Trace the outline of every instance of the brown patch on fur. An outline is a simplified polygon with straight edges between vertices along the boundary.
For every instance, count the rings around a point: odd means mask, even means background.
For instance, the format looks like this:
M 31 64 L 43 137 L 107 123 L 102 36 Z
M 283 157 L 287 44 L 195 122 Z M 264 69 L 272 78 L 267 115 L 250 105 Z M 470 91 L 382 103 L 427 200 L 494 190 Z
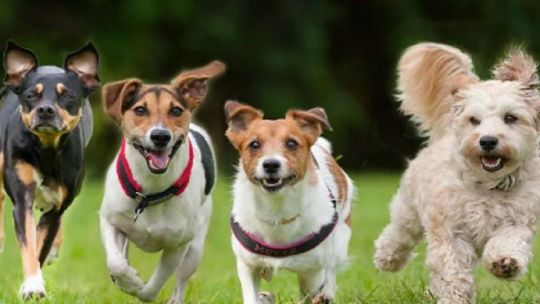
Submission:
M 61 93 L 62 95 L 65 89 L 65 87 L 63 83 L 57 83 L 56 85 L 56 89 L 57 93 L 61 95 Z
M 22 260 L 24 277 L 26 278 L 37 274 L 40 268 L 40 264 L 38 260 L 38 256 L 36 248 L 36 227 L 31 212 L 26 212 L 24 221 L 25 231 L 25 236 L 26 242 L 23 244 L 22 242 L 20 248 Z
M 327 162 L 329 170 L 333 177 L 337 187 L 338 191 L 338 203 L 344 203 L 347 199 L 348 189 L 348 185 L 346 176 L 341 167 L 337 163 L 333 157 L 328 152 L 327 157 Z
M 57 233 L 53 242 L 52 246 L 58 250 L 59 250 L 63 242 L 63 222 L 61 222 Z
M 172 132 L 177 138 L 186 137 L 191 119 L 191 113 L 189 109 L 185 109 L 177 98 L 170 93 L 170 88 L 164 85 L 165 90 L 161 90 L 159 94 L 153 89 L 157 86 L 151 86 L 143 85 L 140 91 L 147 92 L 125 112 L 122 118 L 122 126 L 127 138 L 138 138 L 142 140 L 149 129 L 156 125 L 161 123 Z M 173 107 L 183 108 L 184 112 L 179 116 L 174 116 L 170 114 Z M 133 110 L 138 107 L 144 107 L 148 113 L 143 116 L 137 115 Z
M 17 161 L 15 165 L 15 168 L 17 176 L 22 183 L 27 186 L 31 185 L 31 184 L 35 183 L 35 179 L 36 169 L 35 167 L 25 162 L 21 161 Z
M 345 222 L 349 228 L 352 228 L 352 211 L 351 211 L 345 220 Z
M 42 93 L 44 89 L 44 87 L 42 83 L 39 83 L 35 85 L 34 89 L 35 91 L 38 95 L 42 94 Z

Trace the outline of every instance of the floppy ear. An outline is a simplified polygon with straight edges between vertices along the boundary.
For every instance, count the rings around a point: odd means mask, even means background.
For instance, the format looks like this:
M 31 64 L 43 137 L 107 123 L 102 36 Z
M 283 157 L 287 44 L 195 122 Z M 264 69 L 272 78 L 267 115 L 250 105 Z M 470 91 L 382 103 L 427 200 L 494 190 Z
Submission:
M 263 114 L 261 111 L 254 108 L 248 105 L 243 104 L 236 101 L 226 101 L 224 108 L 226 119 L 228 126 L 226 133 L 227 137 L 230 141 L 237 149 L 241 144 L 243 137 L 242 135 L 244 131 L 246 131 L 251 123 L 255 121 L 263 118 Z
M 104 108 L 106 113 L 114 120 L 119 124 L 121 123 L 122 116 L 128 103 L 130 99 L 134 98 L 142 86 L 143 85 L 142 81 L 135 79 L 128 79 L 120 81 L 106 84 L 102 90 L 102 99 Z
M 221 61 L 214 61 L 203 67 L 191 70 L 185 71 L 178 75 L 171 83 L 173 87 L 175 87 L 180 97 L 184 99 L 191 110 L 198 106 L 205 99 L 208 89 L 207 82 L 209 78 L 215 77 L 223 73 L 227 67 Z
M 22 47 L 15 43 L 14 41 L 10 40 L 7 44 L 4 53 L 4 68 L 6 72 L 6 76 L 4 81 L 7 86 L 14 91 L 17 91 L 21 86 L 24 79 L 29 72 L 35 70 L 38 65 L 38 60 L 34 53 L 30 50 Z
M 80 49 L 68 54 L 64 62 L 64 69 L 67 71 L 72 71 L 76 73 L 88 91 L 88 93 L 92 92 L 99 84 L 100 80 L 98 75 L 99 57 L 97 50 L 91 43 L 88 43 Z
M 287 112 L 286 119 L 291 119 L 295 121 L 298 125 L 306 134 L 310 145 L 314 143 L 324 130 L 332 130 L 330 125 L 326 114 L 324 109 L 320 107 L 317 107 L 306 111 L 294 110 Z

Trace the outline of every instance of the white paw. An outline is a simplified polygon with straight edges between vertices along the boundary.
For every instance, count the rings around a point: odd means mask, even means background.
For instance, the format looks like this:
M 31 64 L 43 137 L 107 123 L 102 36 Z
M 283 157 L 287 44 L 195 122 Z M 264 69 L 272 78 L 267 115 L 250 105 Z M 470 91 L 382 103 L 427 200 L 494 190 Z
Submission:
M 143 280 L 139 276 L 137 272 L 134 268 L 130 266 L 126 263 L 119 265 L 109 265 L 109 272 L 112 280 L 120 289 L 126 293 L 136 296 L 141 291 L 145 284 Z
M 275 298 L 273 294 L 269 292 L 263 291 L 262 291 L 258 293 L 258 302 L 261 304 L 274 304 L 275 302 Z
M 19 293 L 21 297 L 26 300 L 29 299 L 40 299 L 45 297 L 46 293 L 44 283 L 41 272 L 40 270 L 36 275 L 26 278 L 22 285 L 21 285 Z
M 46 265 L 50 265 L 56 261 L 59 255 L 59 248 L 57 247 L 52 247 L 45 261 L 45 262 Z
M 152 302 L 157 296 L 157 292 L 158 294 L 159 290 L 156 292 L 152 290 L 149 290 L 145 288 L 143 288 L 137 295 L 138 299 L 144 302 Z

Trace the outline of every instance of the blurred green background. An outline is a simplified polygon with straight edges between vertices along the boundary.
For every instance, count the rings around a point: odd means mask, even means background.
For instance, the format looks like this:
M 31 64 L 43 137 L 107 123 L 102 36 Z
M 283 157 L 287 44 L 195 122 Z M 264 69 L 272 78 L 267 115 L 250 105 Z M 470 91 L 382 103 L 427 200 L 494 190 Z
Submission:
M 402 49 L 416 42 L 429 40 L 453 44 L 472 54 L 478 74 L 487 77 L 492 64 L 512 43 L 524 43 L 533 54 L 540 54 L 540 1 L 397 1 L 389 0 L 357 1 L 213 1 L 79 0 L 61 4 L 56 1 L 4 1 L 0 3 L 0 44 L 11 38 L 35 51 L 43 64 L 61 64 L 66 53 L 81 46 L 86 40 L 94 41 L 101 54 L 100 75 L 103 83 L 135 76 L 151 82 L 167 82 L 183 69 L 200 66 L 214 59 L 220 59 L 229 65 L 226 74 L 212 83 L 209 97 L 196 114 L 196 119 L 209 130 L 214 140 L 222 169 L 231 172 L 236 154 L 223 136 L 225 125 L 222 108 L 225 101 L 232 98 L 260 107 L 271 118 L 281 117 L 288 108 L 325 107 L 335 131 L 326 135 L 334 144 L 336 154 L 342 154 L 341 165 L 350 170 L 403 169 L 406 157 L 413 157 L 421 143 L 407 120 L 398 113 L 393 96 L 395 84 L 395 66 Z M 90 175 L 100 178 L 116 151 L 119 134 L 116 127 L 102 112 L 99 91 L 91 98 L 95 109 L 95 133 L 88 158 Z

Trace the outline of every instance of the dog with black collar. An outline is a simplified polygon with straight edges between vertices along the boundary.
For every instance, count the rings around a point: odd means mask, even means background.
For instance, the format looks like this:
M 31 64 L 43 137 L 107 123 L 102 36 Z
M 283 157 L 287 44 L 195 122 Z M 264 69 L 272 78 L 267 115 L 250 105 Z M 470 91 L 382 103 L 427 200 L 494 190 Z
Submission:
M 329 303 L 335 298 L 336 287 L 336 274 L 347 262 L 349 241 L 351 234 L 351 202 L 354 195 L 353 183 L 332 156 L 330 143 L 320 136 L 324 129 L 331 129 L 325 112 L 321 107 L 306 111 L 290 110 L 284 119 L 272 120 L 263 119 L 263 113 L 253 107 L 230 100 L 225 105 L 228 128 L 226 135 L 241 156 L 233 189 L 234 200 L 231 221 L 233 250 L 237 259 L 237 269 L 242 289 L 244 303 L 274 303 L 274 296 L 269 292 L 259 292 L 258 286 L 261 278 L 270 280 L 275 270 L 286 269 L 297 274 L 303 299 L 316 303 Z
M 37 57 L 33 52 L 10 41 L 4 53 L 4 67 L 6 72 L 5 87 L 0 90 L 0 97 L 3 105 L 0 111 L 0 220 L 3 216 L 3 187 L 12 200 L 16 236 L 19 243 L 23 267 L 24 281 L 20 288 L 21 298 L 43 298 L 46 293 L 41 269 L 47 260 L 50 261 L 56 257 L 61 243 L 60 224 L 62 215 L 71 204 L 80 191 L 84 176 L 84 162 L 85 150 L 92 134 L 92 113 L 88 97 L 99 85 L 98 68 L 98 54 L 93 45 L 89 44 L 67 56 L 63 68 L 52 66 L 39 66 Z M 42 214 L 38 224 L 34 223 L 33 208 L 41 210 Z M 2 247 L 3 232 L 0 224 L 0 247 Z
M 195 271 L 201 259 L 212 208 L 211 192 L 215 181 L 215 163 L 209 136 L 204 130 L 191 122 L 192 112 L 204 100 L 208 89 L 207 80 L 222 74 L 226 66 L 217 60 L 204 67 L 183 72 L 169 84 L 145 84 L 139 79 L 129 79 L 108 84 L 103 87 L 103 99 L 105 110 L 109 116 L 115 120 L 122 130 L 124 136 L 119 153 L 108 170 L 103 201 L 100 212 L 101 234 L 107 257 L 107 266 L 114 283 L 123 291 L 145 301 L 152 301 L 172 274 L 176 272 L 177 281 L 175 291 L 168 303 L 182 303 L 187 282 Z M 127 250 L 129 241 L 145 252 L 161 252 L 161 258 L 151 278 L 146 283 L 129 263 Z

